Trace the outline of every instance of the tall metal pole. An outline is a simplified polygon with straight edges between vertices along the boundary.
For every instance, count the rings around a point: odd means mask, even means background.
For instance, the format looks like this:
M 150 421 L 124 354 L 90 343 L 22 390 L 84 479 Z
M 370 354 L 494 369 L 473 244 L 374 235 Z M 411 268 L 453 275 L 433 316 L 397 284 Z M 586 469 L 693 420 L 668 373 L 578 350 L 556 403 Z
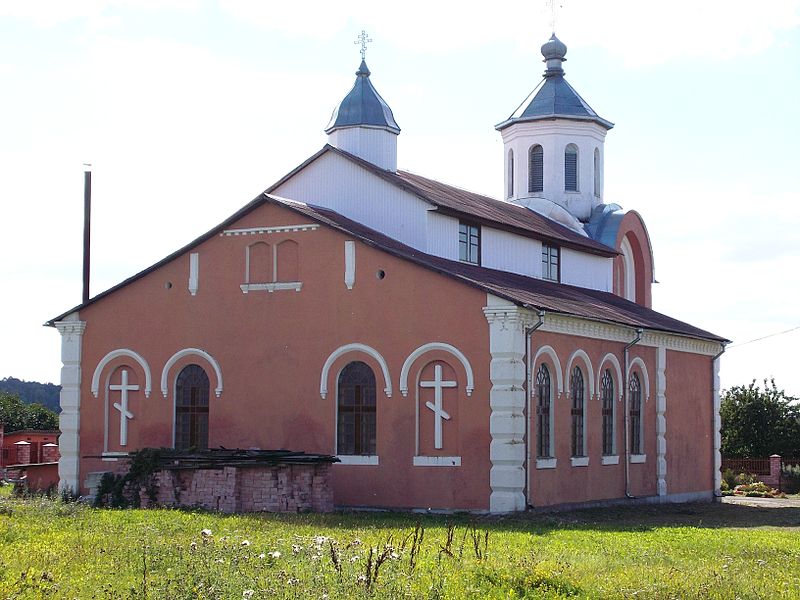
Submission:
M 83 282 L 82 303 L 86 303 L 89 299 L 90 265 L 90 248 L 91 202 L 91 164 L 84 163 L 84 221 L 83 244 Z

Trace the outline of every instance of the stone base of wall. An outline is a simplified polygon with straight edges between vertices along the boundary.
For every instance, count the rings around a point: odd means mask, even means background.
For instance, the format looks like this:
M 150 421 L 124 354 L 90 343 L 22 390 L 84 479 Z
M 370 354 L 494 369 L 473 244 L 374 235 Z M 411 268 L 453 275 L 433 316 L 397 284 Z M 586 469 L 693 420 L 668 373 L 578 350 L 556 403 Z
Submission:
M 228 466 L 220 468 L 169 470 L 158 471 L 155 475 L 157 494 L 155 505 L 175 507 L 198 507 L 227 513 L 250 512 L 329 512 L 333 510 L 333 493 L 330 484 L 330 466 L 326 464 L 295 464 L 251 467 L 236 467 Z M 140 495 L 144 508 L 150 504 L 147 490 L 142 489 Z

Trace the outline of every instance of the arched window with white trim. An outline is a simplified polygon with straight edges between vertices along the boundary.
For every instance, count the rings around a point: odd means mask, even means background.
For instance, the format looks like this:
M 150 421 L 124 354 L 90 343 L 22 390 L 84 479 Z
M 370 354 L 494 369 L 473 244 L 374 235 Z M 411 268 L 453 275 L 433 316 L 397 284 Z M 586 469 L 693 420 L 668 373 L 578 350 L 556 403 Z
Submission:
M 551 434 L 552 416 L 552 399 L 551 380 L 549 370 L 545 364 L 541 364 L 537 372 L 535 384 L 537 425 L 537 458 L 551 458 L 553 455 L 553 442 Z
M 337 454 L 349 456 L 376 455 L 376 379 L 373 371 L 365 362 L 355 361 L 347 364 L 339 374 L 337 397 Z
M 564 171 L 565 191 L 571 191 L 576 192 L 579 190 L 578 183 L 578 147 L 574 144 L 570 144 L 566 146 L 564 157 Z
M 175 412 L 175 449 L 186 450 L 192 449 L 203 450 L 208 448 L 209 434 L 209 392 L 210 386 L 209 379 L 204 369 L 198 365 L 192 364 L 182 369 L 177 378 L 176 383 Z
M 602 421 L 602 454 L 605 456 L 613 456 L 615 453 L 615 413 L 614 390 L 614 382 L 610 370 L 606 368 L 601 379 L 601 399 Z
M 630 455 L 639 455 L 643 454 L 643 434 L 642 393 L 640 380 L 638 374 L 635 372 L 631 374 L 629 382 L 629 412 L 630 434 Z
M 529 153 L 529 172 L 528 191 L 531 193 L 543 192 L 544 181 L 543 180 L 543 149 L 541 145 L 537 144 L 530 148 Z
M 572 457 L 581 457 L 585 456 L 585 429 L 584 425 L 585 411 L 585 389 L 583 373 L 579 366 L 575 366 L 572 373 L 570 383 L 570 389 L 572 398 L 571 417 L 572 434 L 571 439 Z

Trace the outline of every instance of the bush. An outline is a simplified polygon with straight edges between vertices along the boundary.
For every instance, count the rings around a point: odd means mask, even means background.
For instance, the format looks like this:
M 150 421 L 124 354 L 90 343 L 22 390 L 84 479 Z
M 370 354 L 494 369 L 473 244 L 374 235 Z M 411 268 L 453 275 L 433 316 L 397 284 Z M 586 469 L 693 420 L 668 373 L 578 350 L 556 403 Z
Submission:
M 737 496 L 770 498 L 781 497 L 785 497 L 785 494 L 783 494 L 777 490 L 771 488 L 763 482 L 753 482 L 755 483 L 737 485 L 733 490 L 733 494 Z
M 795 465 L 783 465 L 781 473 L 781 487 L 782 491 L 792 494 L 800 493 L 800 464 Z

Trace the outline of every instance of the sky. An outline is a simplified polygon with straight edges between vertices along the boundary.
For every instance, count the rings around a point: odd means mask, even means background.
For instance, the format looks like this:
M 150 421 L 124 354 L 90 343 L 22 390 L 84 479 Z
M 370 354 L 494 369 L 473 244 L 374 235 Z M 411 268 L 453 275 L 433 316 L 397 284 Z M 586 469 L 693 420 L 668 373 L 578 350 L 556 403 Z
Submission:
M 544 68 L 538 48 L 550 35 L 553 13 L 544 1 L 479 3 L 406 1 L 402 4 L 346 1 L 278 3 L 225 0 L 44 0 L 29 2 L 0 0 L 0 305 L 5 316 L 0 339 L 0 376 L 59 383 L 60 334 L 42 323 L 79 304 L 81 298 L 83 163 L 92 163 L 93 177 L 91 294 L 97 294 L 146 267 L 212 228 L 323 146 L 330 113 L 351 88 L 360 59 L 357 37 L 363 28 L 371 37 L 366 56 L 373 83 L 390 106 L 399 125 L 398 162 L 401 168 L 499 198 L 503 187 L 503 145 L 493 126 L 507 118 L 538 83 Z M 565 76 L 597 113 L 616 124 L 606 138 L 605 200 L 639 212 L 647 222 L 655 253 L 654 309 L 733 340 L 721 362 L 723 388 L 771 377 L 791 395 L 800 396 L 800 369 L 796 365 L 800 340 L 800 117 L 800 0 L 671 2 L 556 0 L 555 29 L 568 48 Z

